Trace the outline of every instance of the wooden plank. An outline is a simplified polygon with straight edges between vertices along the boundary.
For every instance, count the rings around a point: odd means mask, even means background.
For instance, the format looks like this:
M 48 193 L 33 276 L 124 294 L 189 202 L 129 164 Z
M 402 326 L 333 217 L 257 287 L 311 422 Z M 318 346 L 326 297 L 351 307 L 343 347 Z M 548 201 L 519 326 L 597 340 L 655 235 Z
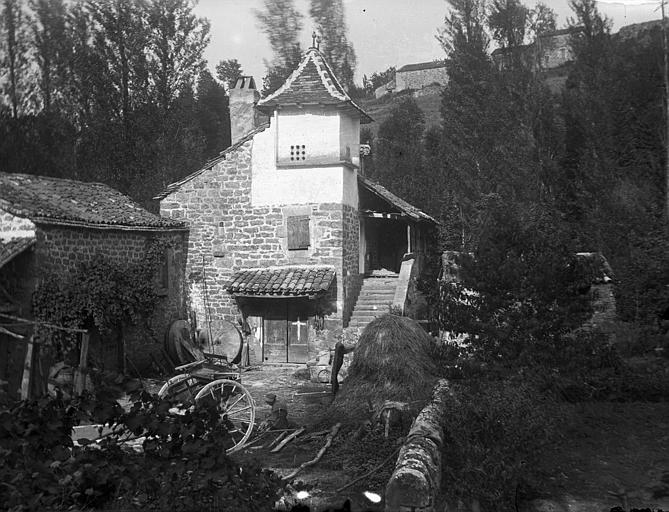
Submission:
M 80 359 L 78 368 L 74 371 L 74 380 L 73 385 L 75 394 L 80 395 L 86 387 L 87 363 L 89 347 L 89 334 L 82 334 L 80 353 Z
M 29 398 L 30 388 L 30 384 L 32 367 L 33 345 L 33 337 L 31 336 L 27 343 L 27 346 L 25 359 L 23 375 L 21 383 L 20 393 L 20 397 L 23 401 Z

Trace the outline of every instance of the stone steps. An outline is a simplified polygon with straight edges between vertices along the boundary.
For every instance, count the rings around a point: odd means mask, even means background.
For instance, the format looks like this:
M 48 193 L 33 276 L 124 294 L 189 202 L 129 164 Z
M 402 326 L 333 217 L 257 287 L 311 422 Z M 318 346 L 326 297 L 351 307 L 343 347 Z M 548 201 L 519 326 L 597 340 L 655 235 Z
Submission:
M 363 281 L 359 296 L 350 319 L 349 327 L 354 328 L 363 328 L 377 317 L 389 312 L 389 308 L 393 301 L 398 281 L 398 275 L 385 271 L 374 271 L 371 275 L 366 277 Z

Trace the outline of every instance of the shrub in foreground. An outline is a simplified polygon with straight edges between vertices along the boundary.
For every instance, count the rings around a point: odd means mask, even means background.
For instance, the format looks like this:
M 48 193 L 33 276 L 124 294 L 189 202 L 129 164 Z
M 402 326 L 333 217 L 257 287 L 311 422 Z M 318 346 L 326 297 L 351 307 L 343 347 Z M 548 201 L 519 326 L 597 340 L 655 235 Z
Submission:
M 532 479 L 532 467 L 542 449 L 553 439 L 555 432 L 556 405 L 541 397 L 529 386 L 507 380 L 496 382 L 474 382 L 456 387 L 452 396 L 448 401 L 444 427 L 446 435 L 443 454 L 443 491 L 447 500 L 452 503 L 462 502 L 468 506 L 476 499 L 484 510 L 515 510 L 516 495 L 521 486 Z

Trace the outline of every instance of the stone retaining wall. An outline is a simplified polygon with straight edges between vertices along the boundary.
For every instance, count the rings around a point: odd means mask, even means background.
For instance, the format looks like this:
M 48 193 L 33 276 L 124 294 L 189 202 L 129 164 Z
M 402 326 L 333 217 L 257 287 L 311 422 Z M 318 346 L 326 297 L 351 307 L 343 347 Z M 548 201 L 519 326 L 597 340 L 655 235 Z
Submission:
M 433 391 L 432 400 L 419 414 L 414 421 L 399 454 L 395 468 L 387 485 L 385 495 L 385 512 L 432 512 L 438 509 L 438 497 L 441 484 L 441 476 L 442 472 L 441 455 L 444 441 L 443 420 L 445 401 L 449 388 L 449 382 L 443 379 L 438 382 Z

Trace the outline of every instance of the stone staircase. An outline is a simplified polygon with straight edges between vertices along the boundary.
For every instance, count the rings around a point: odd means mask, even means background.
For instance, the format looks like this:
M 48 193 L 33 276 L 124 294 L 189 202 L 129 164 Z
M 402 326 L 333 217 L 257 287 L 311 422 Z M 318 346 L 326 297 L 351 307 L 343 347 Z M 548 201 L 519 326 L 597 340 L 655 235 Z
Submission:
M 383 270 L 379 271 L 377 270 L 364 278 L 360 292 L 349 323 L 348 327 L 362 329 L 375 318 L 389 312 L 390 306 L 393 301 L 398 281 L 398 274 Z

